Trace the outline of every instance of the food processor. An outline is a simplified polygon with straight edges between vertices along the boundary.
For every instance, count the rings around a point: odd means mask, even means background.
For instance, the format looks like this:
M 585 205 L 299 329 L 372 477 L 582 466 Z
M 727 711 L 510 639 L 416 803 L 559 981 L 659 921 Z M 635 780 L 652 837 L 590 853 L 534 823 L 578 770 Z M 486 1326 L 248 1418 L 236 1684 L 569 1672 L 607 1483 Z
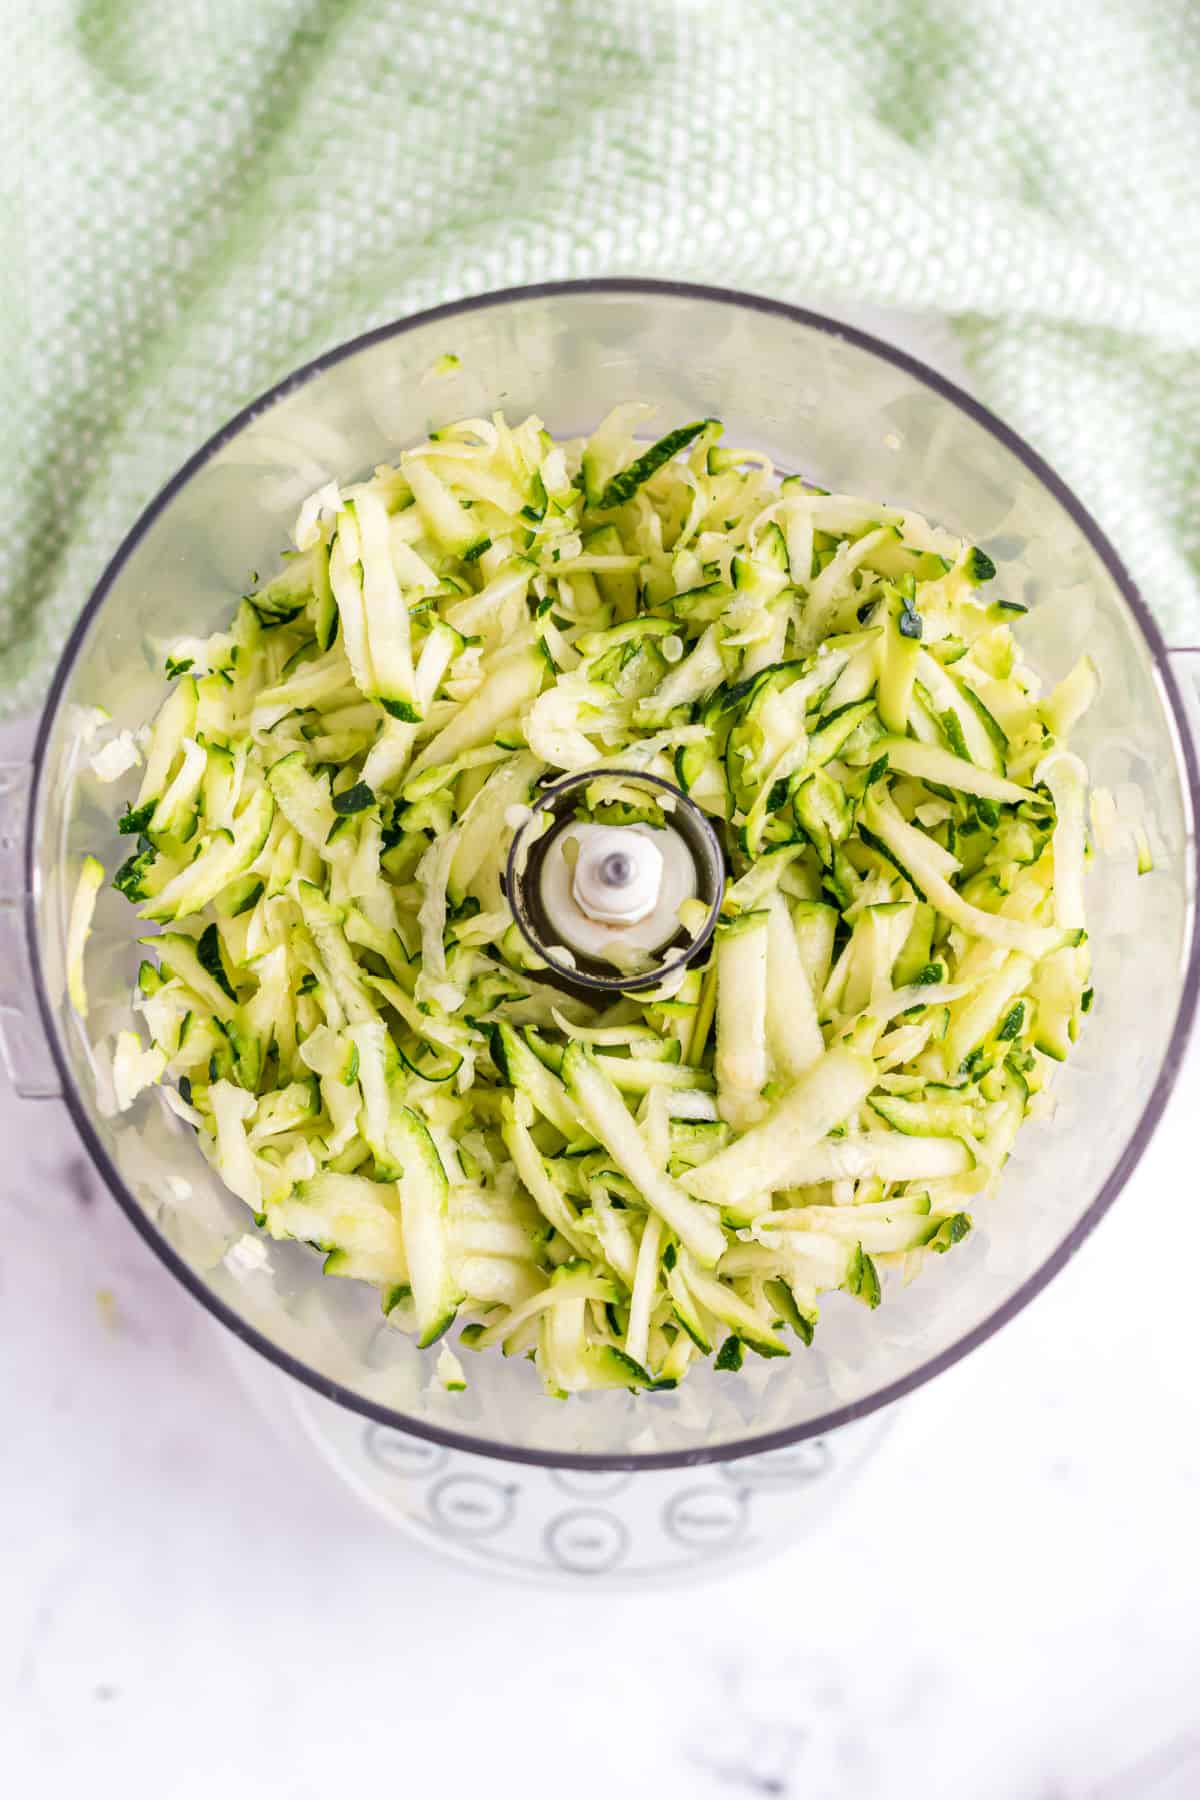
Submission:
M 301 369 L 245 410 L 191 459 L 133 526 L 83 611 L 55 672 L 32 763 L 0 778 L 1 1005 L 6 1059 L 17 1091 L 30 1098 L 61 1097 L 108 1188 L 164 1264 L 230 1333 L 245 1374 L 271 1414 L 293 1420 L 349 1484 L 417 1539 L 483 1569 L 573 1581 L 691 1578 L 787 1542 L 816 1517 L 868 1456 L 895 1402 L 965 1354 L 1021 1309 L 1071 1256 L 1131 1176 L 1179 1069 L 1196 1002 L 1196 758 L 1177 675 L 1199 652 L 1169 652 L 1112 547 L 1076 498 L 1028 446 L 961 391 L 905 354 L 847 325 L 774 301 L 701 287 L 614 279 L 526 288 L 455 303 L 369 333 Z M 383 1321 L 374 1289 L 328 1278 L 306 1246 L 265 1240 L 155 1091 L 116 1113 L 104 1044 L 131 1021 L 137 930 L 121 895 L 102 892 L 88 954 L 90 1008 L 86 1027 L 66 1002 L 66 915 L 83 856 L 120 861 L 116 794 L 93 774 L 88 745 L 101 707 L 117 730 L 141 726 L 161 702 L 163 651 L 175 638 L 219 629 L 254 571 L 273 568 L 301 501 L 330 480 L 356 477 L 444 422 L 503 409 L 512 420 L 537 412 L 556 439 L 583 433 L 628 398 L 653 402 L 660 422 L 719 416 L 730 442 L 752 445 L 817 484 L 918 510 L 983 548 L 998 566 L 997 591 L 1030 609 L 1016 630 L 1029 661 L 1053 683 L 1086 651 L 1100 672 L 1100 695 L 1073 738 L 1092 775 L 1144 834 L 1154 866 L 1140 875 L 1133 855 L 1094 859 L 1087 892 L 1096 1002 L 1071 1060 L 1056 1073 L 1054 1113 L 1023 1128 L 995 1199 L 979 1207 L 970 1238 L 906 1288 L 890 1280 L 877 1313 L 831 1293 L 811 1349 L 733 1374 L 700 1364 L 674 1392 L 604 1392 L 551 1400 L 525 1360 L 470 1356 L 467 1392 L 448 1394 L 434 1377 L 433 1360 Z M 540 882 L 529 888 L 529 850 L 555 834 L 553 790 L 542 795 L 550 827 L 524 822 L 511 875 L 517 921 L 555 978 L 591 991 L 632 975 L 563 942 Z M 592 914 L 613 899 L 631 917 L 648 852 L 607 846 L 592 872 Z M 700 911 L 718 899 L 701 823 L 689 849 Z M 704 953 L 704 920 L 687 940 L 654 942 L 654 966 Z M 691 831 L 691 804 L 671 796 L 663 826 Z

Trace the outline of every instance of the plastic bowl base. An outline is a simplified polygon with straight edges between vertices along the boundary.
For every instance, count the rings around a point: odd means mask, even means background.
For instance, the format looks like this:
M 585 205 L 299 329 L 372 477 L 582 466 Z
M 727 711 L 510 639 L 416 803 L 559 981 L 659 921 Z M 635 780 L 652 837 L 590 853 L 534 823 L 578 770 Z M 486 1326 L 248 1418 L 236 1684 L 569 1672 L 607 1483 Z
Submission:
M 427 1549 L 475 1569 L 518 1580 L 571 1584 L 585 1578 L 629 1587 L 716 1577 L 792 1546 L 823 1521 L 833 1502 L 869 1459 L 892 1424 L 890 1409 L 825 1436 L 738 1460 L 663 1471 L 587 1471 L 518 1465 L 456 1451 L 367 1421 L 289 1382 L 291 1405 L 311 1441 L 338 1476 L 377 1512 Z

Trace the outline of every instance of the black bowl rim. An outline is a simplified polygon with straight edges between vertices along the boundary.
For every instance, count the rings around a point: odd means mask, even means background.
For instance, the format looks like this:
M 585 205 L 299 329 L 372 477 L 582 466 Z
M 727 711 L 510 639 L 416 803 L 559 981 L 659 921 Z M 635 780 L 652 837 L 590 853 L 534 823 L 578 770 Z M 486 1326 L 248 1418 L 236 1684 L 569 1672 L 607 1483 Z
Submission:
M 896 1402 L 949 1368 L 1020 1312 L 1074 1256 L 1117 1197 L 1140 1160 L 1179 1075 L 1195 1013 L 1200 982 L 1200 922 L 1194 901 L 1196 865 L 1195 821 L 1200 811 L 1200 773 L 1183 703 L 1159 628 L 1115 549 L 1093 516 L 1036 450 L 970 394 L 919 360 L 866 331 L 811 310 L 759 295 L 708 285 L 637 278 L 615 277 L 536 284 L 492 291 L 450 302 L 372 329 L 313 358 L 249 403 L 192 455 L 143 511 L 114 554 L 69 635 L 52 680 L 36 737 L 26 833 L 24 913 L 37 1005 L 72 1121 L 108 1188 L 136 1230 L 188 1292 L 239 1339 L 316 1394 L 382 1426 L 463 1452 L 531 1466 L 599 1471 L 676 1469 L 764 1454 L 831 1432 Z M 407 331 L 481 310 L 562 297 L 603 296 L 700 301 L 785 319 L 855 346 L 898 368 L 966 414 L 1008 449 L 1052 494 L 1095 551 L 1126 602 L 1151 652 L 1177 731 L 1191 817 L 1193 892 L 1187 964 L 1167 1051 L 1135 1130 L 1090 1205 L 1045 1262 L 987 1317 L 918 1368 L 866 1396 L 797 1426 L 751 1435 L 720 1444 L 642 1454 L 551 1451 L 495 1442 L 408 1416 L 329 1380 L 272 1342 L 212 1293 L 163 1237 L 130 1194 L 95 1132 L 64 1053 L 37 948 L 35 830 L 47 747 L 60 700 L 86 634 L 122 568 L 156 519 L 198 470 L 266 409 L 343 360 Z

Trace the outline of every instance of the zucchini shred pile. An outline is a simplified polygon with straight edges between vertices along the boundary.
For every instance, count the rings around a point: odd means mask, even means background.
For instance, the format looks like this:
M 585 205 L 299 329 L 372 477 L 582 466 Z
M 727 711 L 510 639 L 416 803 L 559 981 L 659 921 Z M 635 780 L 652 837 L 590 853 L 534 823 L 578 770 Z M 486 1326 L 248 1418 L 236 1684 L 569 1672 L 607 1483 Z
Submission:
M 587 442 L 554 443 L 538 420 L 464 419 L 356 485 L 325 487 L 303 506 L 282 571 L 242 600 L 229 631 L 172 645 L 164 706 L 127 755 L 110 743 L 92 762 L 105 780 L 145 762 L 119 829 L 138 840 L 113 881 L 152 926 L 134 997 L 147 1033 L 118 1032 L 111 1067 L 119 1107 L 155 1083 L 265 1234 L 316 1246 L 327 1273 L 375 1284 L 388 1320 L 428 1347 L 456 1324 L 458 1345 L 531 1356 L 549 1392 L 675 1386 L 697 1358 L 736 1370 L 745 1350 L 776 1358 L 812 1341 L 820 1294 L 836 1289 L 876 1307 L 889 1267 L 905 1280 L 962 1239 L 1092 1001 L 1083 911 L 1086 772 L 1065 741 L 1097 689 L 1087 660 L 1044 696 L 1011 633 L 1022 606 L 985 598 L 996 571 L 986 555 L 917 515 L 781 478 L 761 453 L 722 447 L 718 422 L 696 421 L 647 445 L 643 406 L 620 406 Z M 506 852 L 540 786 L 587 768 L 652 773 L 680 785 L 714 822 L 727 854 L 727 890 L 713 945 L 665 985 L 594 1007 L 546 983 L 505 899 Z M 85 1014 L 84 948 L 101 868 L 88 858 L 68 933 L 70 994 Z M 610 774 L 586 790 L 593 818 L 633 818 Z M 461 1387 L 463 1364 L 444 1342 L 437 1376 Z

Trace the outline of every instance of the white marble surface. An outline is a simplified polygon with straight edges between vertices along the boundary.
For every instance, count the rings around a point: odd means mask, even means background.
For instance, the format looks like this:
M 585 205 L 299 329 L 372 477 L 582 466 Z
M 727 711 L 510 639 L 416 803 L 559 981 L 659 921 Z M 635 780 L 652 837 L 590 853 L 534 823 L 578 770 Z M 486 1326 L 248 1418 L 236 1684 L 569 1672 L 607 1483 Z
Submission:
M 999 1336 L 907 1403 L 863 1479 L 826 1523 L 780 1558 L 720 1583 L 639 1596 L 502 1586 L 426 1557 L 341 1488 L 312 1451 L 273 1431 L 237 1376 L 217 1328 L 145 1249 L 90 1171 L 61 1106 L 21 1104 L 0 1084 L 0 1358 L 7 1414 L 0 1468 L 0 1749 L 8 1792 L 25 1800 L 89 1796 L 307 1800 L 372 1791 L 583 1800 L 670 1793 L 707 1800 L 738 1794 L 816 1800 L 1191 1800 L 1200 1793 L 1200 1455 L 1193 1288 L 1194 1114 L 1200 1062 L 1195 1052 L 1164 1123 L 1119 1206 L 1050 1289 Z M 21 729 L 0 733 L 0 760 L 26 741 Z M 897 333 L 917 349 L 938 350 L 917 326 Z

